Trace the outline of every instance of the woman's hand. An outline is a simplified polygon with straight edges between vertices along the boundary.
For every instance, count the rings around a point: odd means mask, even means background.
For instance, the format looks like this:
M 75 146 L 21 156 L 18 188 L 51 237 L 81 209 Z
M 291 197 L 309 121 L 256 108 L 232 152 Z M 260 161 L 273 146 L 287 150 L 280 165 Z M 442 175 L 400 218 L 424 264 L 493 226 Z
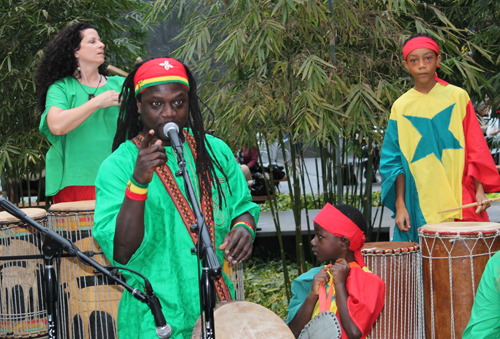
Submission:
M 99 108 L 105 108 L 113 106 L 120 106 L 119 99 L 119 94 L 117 91 L 113 90 L 109 90 L 107 91 L 102 93 L 98 95 L 93 99 L 91 100 L 96 100 Z

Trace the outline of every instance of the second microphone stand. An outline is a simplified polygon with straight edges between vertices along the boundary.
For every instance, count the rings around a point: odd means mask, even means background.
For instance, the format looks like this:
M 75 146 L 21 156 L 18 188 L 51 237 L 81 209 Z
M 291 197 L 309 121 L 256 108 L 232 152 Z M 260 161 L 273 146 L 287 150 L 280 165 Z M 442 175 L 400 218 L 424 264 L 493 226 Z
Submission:
M 198 244 L 195 250 L 199 260 L 202 260 L 202 276 L 200 280 L 200 300 L 203 312 L 206 320 L 202 322 L 202 326 L 205 326 L 205 337 L 202 339 L 211 339 L 215 338 L 214 310 L 216 303 L 216 295 L 215 291 L 214 278 L 220 276 L 222 272 L 221 267 L 214 250 L 213 245 L 205 221 L 205 219 L 201 211 L 193 189 L 192 183 L 187 170 L 182 147 L 183 146 L 172 146 L 176 153 L 179 169 L 175 175 L 178 176 L 183 176 L 187 193 L 196 219 L 196 224 L 192 225 L 190 229 L 198 234 Z

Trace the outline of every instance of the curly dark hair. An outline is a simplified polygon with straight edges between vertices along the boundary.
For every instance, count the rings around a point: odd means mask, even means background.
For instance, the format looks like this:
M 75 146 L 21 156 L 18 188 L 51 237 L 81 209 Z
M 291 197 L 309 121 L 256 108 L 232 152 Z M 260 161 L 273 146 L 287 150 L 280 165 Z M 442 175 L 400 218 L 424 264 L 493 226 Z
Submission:
M 40 111 L 45 111 L 46 97 L 48 89 L 54 82 L 65 77 L 74 75 L 77 67 L 77 60 L 74 54 L 80 48 L 80 44 L 83 38 L 82 31 L 88 29 L 96 29 L 87 23 L 77 23 L 66 27 L 60 31 L 48 45 L 45 50 L 38 67 L 36 76 L 37 92 L 37 106 Z M 105 64 L 103 64 L 99 66 L 99 73 L 103 75 L 108 75 Z
M 221 166 L 219 162 L 215 157 L 210 145 L 206 139 L 206 133 L 203 122 L 203 116 L 199 104 L 200 100 L 197 94 L 197 87 L 196 82 L 191 72 L 187 66 L 183 63 L 189 82 L 188 101 L 189 105 L 188 120 L 187 126 L 190 130 L 196 142 L 196 167 L 198 173 L 207 173 L 207 175 L 201 175 L 204 184 L 210 187 L 214 182 L 218 190 L 219 208 L 222 209 L 222 202 L 225 201 L 220 181 L 216 174 L 215 167 L 222 173 L 228 185 L 230 195 L 231 190 L 227 176 Z M 125 79 L 120 96 L 121 103 L 117 126 L 117 130 L 112 147 L 113 152 L 124 142 L 133 138 L 143 131 L 144 127 L 138 112 L 137 101 L 141 102 L 141 94 L 135 95 L 134 77 L 139 67 L 153 58 L 137 64 Z

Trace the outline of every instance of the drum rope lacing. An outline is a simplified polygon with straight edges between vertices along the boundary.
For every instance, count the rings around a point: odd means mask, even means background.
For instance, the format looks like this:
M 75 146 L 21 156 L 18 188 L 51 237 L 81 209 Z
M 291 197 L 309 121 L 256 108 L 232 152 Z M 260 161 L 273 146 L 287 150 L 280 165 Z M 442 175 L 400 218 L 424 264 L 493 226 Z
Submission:
M 451 339 L 455 339 L 455 321 L 453 295 L 453 270 L 452 259 L 469 258 L 479 257 L 488 255 L 490 259 L 492 255 L 496 253 L 491 250 L 496 239 L 500 234 L 500 230 L 495 231 L 479 232 L 463 232 L 465 233 L 447 232 L 420 231 L 421 238 L 423 238 L 422 233 L 434 236 L 432 240 L 432 245 L 430 249 L 427 241 L 420 241 L 425 243 L 428 253 L 433 253 L 436 242 L 436 235 L 446 250 L 448 255 L 447 257 L 440 257 L 424 256 L 422 251 L 422 258 L 429 259 L 431 303 L 431 327 L 432 325 L 431 339 L 435 339 L 435 324 L 434 301 L 434 295 L 433 278 L 432 274 L 433 270 L 432 264 L 434 260 L 444 259 L 448 260 L 448 269 L 450 289 L 451 323 L 450 325 Z M 469 255 L 457 256 L 450 256 L 455 246 L 456 241 L 463 241 L 466 247 L 469 251 Z M 472 254 L 477 245 L 480 240 L 482 240 L 488 249 L 488 253 Z M 473 260 L 470 260 L 472 283 L 472 294 L 475 300 L 475 290 L 474 269 Z M 452 245 L 449 250 L 442 239 L 447 239 Z M 471 249 L 465 240 L 475 240 L 473 245 Z M 464 238 L 463 235 L 477 235 L 477 238 Z M 490 246 L 486 240 L 486 239 L 492 239 Z M 438 236 L 440 236 L 447 236 L 444 238 Z
M 390 295 L 386 299 L 386 303 L 379 318 L 374 325 L 368 338 L 374 339 L 395 338 L 410 338 L 423 339 L 423 312 L 422 308 L 423 302 L 421 274 L 415 274 L 415 272 L 421 272 L 420 246 L 417 246 L 401 249 L 375 250 L 363 250 L 362 253 L 369 269 L 374 273 L 380 276 L 386 283 L 386 292 Z M 400 303 L 401 300 L 407 300 L 409 304 L 405 305 Z M 377 260 L 387 256 L 389 260 Z

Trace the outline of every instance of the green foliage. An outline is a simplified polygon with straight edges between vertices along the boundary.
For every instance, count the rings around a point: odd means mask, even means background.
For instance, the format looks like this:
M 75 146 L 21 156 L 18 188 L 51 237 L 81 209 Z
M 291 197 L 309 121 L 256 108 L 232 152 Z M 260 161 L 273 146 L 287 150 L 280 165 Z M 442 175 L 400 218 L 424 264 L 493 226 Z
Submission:
M 455 26 L 465 30 L 467 37 L 467 43 L 462 46 L 463 53 L 465 57 L 475 61 L 480 69 L 483 71 L 483 76 L 487 81 L 482 81 L 481 86 L 477 89 L 473 89 L 470 94 L 474 101 L 482 101 L 487 94 L 494 110 L 499 107 L 500 99 L 500 2 L 496 1 L 482 0 L 460 0 L 458 1 L 442 1 L 443 11 L 453 24 Z M 462 73 L 456 73 L 454 80 L 463 76 Z
M 38 130 L 41 112 L 36 111 L 36 95 L 35 76 L 37 64 L 47 43 L 65 26 L 79 21 L 87 22 L 95 26 L 106 46 L 107 60 L 114 65 L 126 69 L 130 68 L 138 53 L 144 52 L 141 46 L 144 33 L 139 27 L 138 21 L 142 17 L 137 13 L 145 4 L 140 0 L 125 0 L 121 1 L 105 0 L 96 1 L 82 0 L 42 0 L 38 1 L 24 0 L 4 0 L 0 6 L 0 136 L 0 173 L 4 173 L 7 182 L 20 178 L 25 178 L 29 175 L 39 175 L 45 166 L 45 154 L 49 147 L 48 141 Z
M 294 206 L 291 199 L 290 194 L 275 194 L 273 198 L 278 211 L 282 211 L 293 210 Z M 318 200 L 313 199 L 319 199 L 317 195 L 310 194 L 306 194 L 304 199 L 304 195 L 301 196 L 302 206 L 306 209 L 306 198 L 307 200 L 307 209 L 321 209 L 324 204 L 320 202 L 318 205 Z M 381 192 L 372 192 L 372 207 L 382 206 L 381 197 Z M 346 203 L 354 205 L 362 198 L 357 195 L 348 195 L 346 198 Z M 261 208 L 261 212 L 270 212 L 271 210 L 270 205 L 271 201 L 267 200 L 260 205 Z
M 267 260 L 265 261 L 254 258 L 245 263 L 244 277 L 245 295 L 245 300 L 259 304 L 269 309 L 282 318 L 286 319 L 288 312 L 288 301 L 285 294 L 283 268 L 281 261 Z M 296 263 L 288 265 L 288 270 L 291 280 L 295 279 L 298 275 L 298 267 Z

